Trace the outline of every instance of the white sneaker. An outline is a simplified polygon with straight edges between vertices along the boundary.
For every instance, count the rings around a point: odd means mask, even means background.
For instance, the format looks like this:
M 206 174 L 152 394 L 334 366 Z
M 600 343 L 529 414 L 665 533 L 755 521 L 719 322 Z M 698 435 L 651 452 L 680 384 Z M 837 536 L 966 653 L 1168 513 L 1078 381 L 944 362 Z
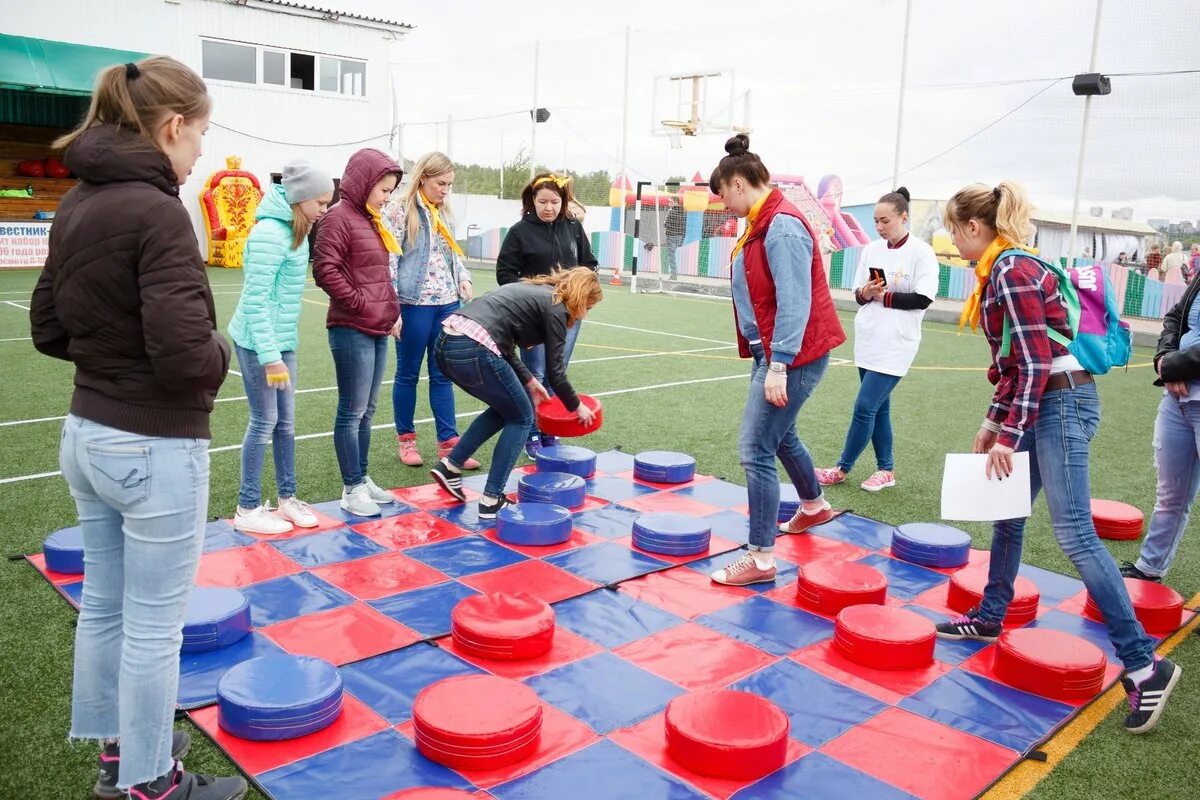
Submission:
M 278 535 L 293 531 L 293 525 L 288 520 L 272 514 L 267 505 L 262 505 L 253 509 L 244 510 L 239 507 L 234 519 L 234 529 L 244 532 L 263 535 Z
M 295 497 L 280 498 L 278 502 L 278 514 L 300 528 L 314 528 L 320 524 L 318 518 L 307 505 Z
M 381 511 L 378 505 L 372 500 L 368 485 L 364 483 L 352 488 L 344 488 L 340 507 L 356 516 L 367 517 L 380 515 Z
M 374 503 L 382 505 L 385 504 L 391 504 L 395 502 L 395 497 L 389 492 L 377 486 L 368 475 L 365 479 L 365 485 L 368 487 L 370 498 Z

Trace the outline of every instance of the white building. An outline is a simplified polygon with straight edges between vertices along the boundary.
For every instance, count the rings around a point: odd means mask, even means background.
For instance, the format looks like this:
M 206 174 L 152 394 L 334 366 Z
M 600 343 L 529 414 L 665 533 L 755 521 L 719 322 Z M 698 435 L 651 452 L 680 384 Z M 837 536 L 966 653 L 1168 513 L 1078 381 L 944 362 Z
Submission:
M 206 238 L 198 196 L 210 173 L 224 168 L 226 156 L 241 156 L 243 169 L 254 172 L 263 185 L 292 157 L 303 157 L 339 177 L 350 154 L 365 146 L 394 153 L 394 90 L 390 67 L 393 46 L 412 28 L 399 22 L 348 14 L 284 0 L 57 0 L 52 3 L 5 3 L 0 53 L 0 128 L 12 130 L 25 108 L 26 121 L 45 127 L 70 127 L 91 84 L 86 75 L 105 65 L 150 54 L 172 55 L 204 76 L 213 100 L 212 122 L 201 159 L 181 192 L 203 249 Z M 7 137 L 0 135 L 0 161 L 28 156 L 29 142 L 4 150 Z

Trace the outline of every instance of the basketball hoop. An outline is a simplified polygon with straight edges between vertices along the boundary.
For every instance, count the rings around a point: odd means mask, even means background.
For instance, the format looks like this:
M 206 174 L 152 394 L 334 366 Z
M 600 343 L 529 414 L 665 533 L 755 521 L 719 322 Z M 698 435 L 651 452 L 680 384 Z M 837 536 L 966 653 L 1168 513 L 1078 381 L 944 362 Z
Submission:
M 669 145 L 671 149 L 683 149 L 682 136 L 696 136 L 696 125 L 689 121 L 679 120 L 662 120 L 661 124 L 669 141 Z

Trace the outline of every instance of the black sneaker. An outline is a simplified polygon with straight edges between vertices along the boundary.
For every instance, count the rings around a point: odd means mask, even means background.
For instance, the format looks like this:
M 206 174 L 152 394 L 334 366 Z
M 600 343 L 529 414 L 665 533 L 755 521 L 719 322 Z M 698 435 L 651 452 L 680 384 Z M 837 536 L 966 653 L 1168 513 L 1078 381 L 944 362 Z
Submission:
M 501 509 L 511 504 L 507 497 L 501 494 L 495 502 L 490 504 L 485 504 L 482 499 L 479 501 L 477 517 L 481 520 L 490 520 L 495 518 Z
M 177 762 L 168 774 L 154 781 L 132 787 L 129 791 L 129 800 L 241 800 L 248 789 L 248 783 L 241 777 L 217 777 L 184 772 L 181 763 Z
M 94 788 L 94 796 L 103 800 L 121 800 L 127 796 L 126 792 L 117 788 L 118 773 L 120 758 L 119 743 L 103 746 L 99 758 L 99 776 Z M 171 756 L 174 761 L 180 760 L 189 752 L 191 740 L 189 732 L 182 730 L 173 730 Z
M 955 640 L 975 640 L 987 642 L 996 642 L 1003 630 L 1002 623 L 983 621 L 977 617 L 978 609 L 972 609 L 964 615 L 944 623 L 936 625 L 937 636 L 944 639 Z
M 1121 681 L 1126 692 L 1130 708 L 1130 712 L 1123 725 L 1127 731 L 1134 734 L 1148 733 L 1156 726 L 1170 696 L 1182 674 L 1182 669 L 1169 660 L 1156 657 L 1154 664 L 1154 670 L 1150 677 L 1135 685 L 1131 679 L 1122 674 Z
M 1127 578 L 1133 578 L 1152 582 L 1161 583 L 1161 577 L 1146 574 L 1138 569 L 1134 562 L 1124 561 L 1120 569 L 1121 576 Z
M 442 458 L 430 469 L 430 473 L 440 487 L 460 501 L 466 502 L 466 497 L 463 487 L 461 472 L 456 472 L 451 469 L 446 458 Z

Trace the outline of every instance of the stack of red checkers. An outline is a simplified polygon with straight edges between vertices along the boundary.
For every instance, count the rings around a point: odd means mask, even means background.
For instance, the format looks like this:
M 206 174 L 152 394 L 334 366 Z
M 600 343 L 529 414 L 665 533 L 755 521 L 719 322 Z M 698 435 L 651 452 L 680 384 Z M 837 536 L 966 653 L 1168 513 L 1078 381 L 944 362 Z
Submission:
M 1092 517 L 1098 534 L 1101 538 L 1113 540 L 1136 540 L 1141 536 L 1144 524 L 1144 514 L 1134 506 L 1116 501 L 1097 499 L 1091 499 Z
M 531 756 L 537 749 L 542 726 L 543 712 L 540 700 L 532 689 L 517 681 L 486 675 L 469 675 L 443 679 L 427 687 L 418 694 L 413 705 L 413 729 L 418 750 L 430 760 L 455 769 L 472 770 L 494 769 L 519 762 Z
M 797 596 L 802 603 L 822 613 L 833 616 L 848 607 L 861 604 L 874 604 L 881 605 L 886 602 L 888 582 L 885 576 L 875 568 L 865 564 L 832 559 L 823 559 L 801 566 L 797 583 Z
M 1137 618 L 1147 632 L 1159 634 L 1173 632 L 1183 624 L 1183 597 L 1173 589 L 1160 583 L 1125 577 L 1124 581 Z M 1095 620 L 1103 622 L 1104 616 L 1088 594 L 1085 604 L 1085 614 Z
M 699 774 L 731 780 L 755 780 L 782 768 L 787 760 L 789 720 L 786 714 L 771 701 L 752 693 L 727 690 L 707 690 L 678 696 L 668 704 L 665 714 L 666 741 L 669 754 L 684 767 Z
M 987 580 L 987 565 L 977 568 L 968 568 L 957 571 L 951 575 L 948 593 L 947 606 L 960 613 L 966 613 L 981 604 Z M 1036 619 L 1040 601 L 1040 593 L 1036 585 L 1031 580 L 1019 575 L 1015 580 L 1014 597 L 1008 608 L 1004 621 L 1006 625 L 1019 626 Z
M 917 669 L 932 663 L 936 638 L 936 628 L 930 620 L 916 613 L 904 609 L 880 605 L 865 604 L 847 607 L 836 616 L 834 647 L 849 659 L 864 666 L 885 670 Z
M 1071 634 L 1044 628 L 1023 628 L 1004 632 L 997 642 L 994 668 L 997 677 L 1013 687 L 1046 697 L 1070 700 L 1088 699 L 1099 693 L 1103 686 L 1107 662 L 1101 650 L 1093 644 Z
M 575 412 L 568 411 L 557 396 L 538 404 L 535 412 L 537 428 L 544 434 L 560 437 L 577 437 L 596 432 L 603 425 L 603 411 L 600 401 L 592 397 L 580 394 L 578 398 L 581 404 L 592 410 L 595 415 L 593 422 L 590 426 L 584 427 Z
M 483 658 L 508 661 L 529 659 L 544 654 L 552 647 L 555 625 L 555 614 L 553 609 L 543 601 L 524 593 L 489 593 L 469 596 L 458 603 L 452 611 L 452 637 L 457 646 L 474 655 Z

